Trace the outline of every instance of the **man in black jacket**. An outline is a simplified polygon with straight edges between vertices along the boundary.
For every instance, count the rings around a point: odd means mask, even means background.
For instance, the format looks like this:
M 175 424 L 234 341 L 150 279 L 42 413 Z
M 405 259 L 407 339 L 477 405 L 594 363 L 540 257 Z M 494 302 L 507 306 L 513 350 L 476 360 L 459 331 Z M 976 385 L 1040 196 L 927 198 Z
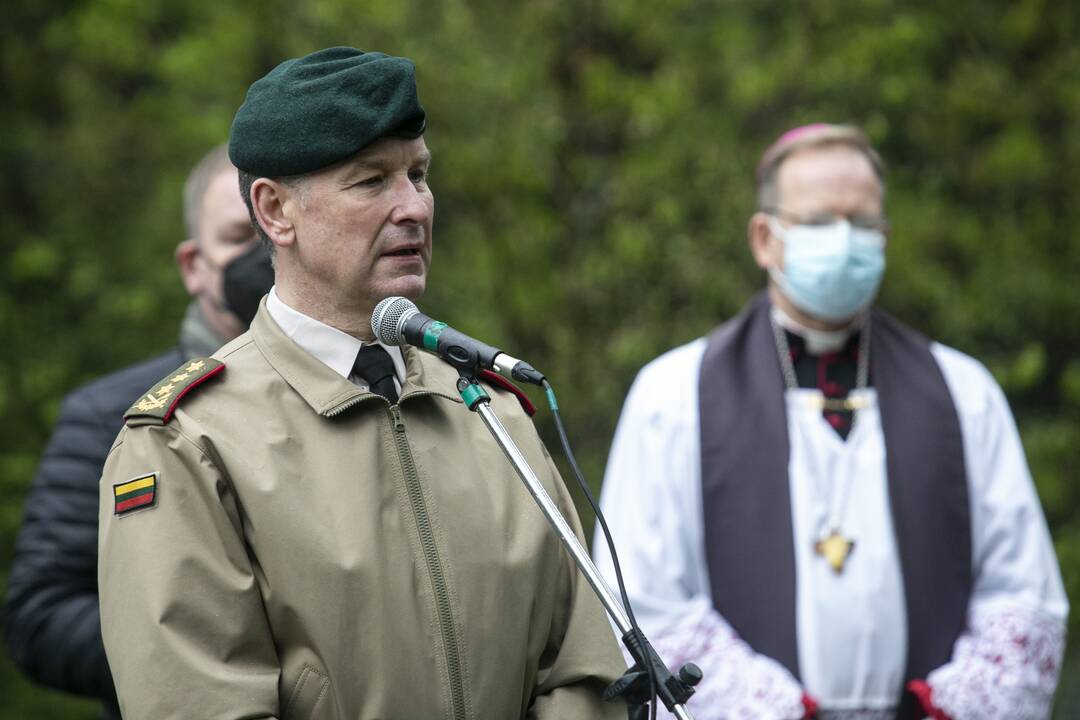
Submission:
M 5 637 L 11 658 L 32 680 L 57 689 L 103 700 L 106 719 L 120 716 L 101 638 L 97 586 L 98 483 L 106 456 L 123 423 L 122 414 L 149 387 L 191 357 L 206 356 L 246 329 L 273 277 L 268 250 L 257 241 L 238 188 L 237 171 L 229 161 L 225 145 L 210 151 L 193 169 L 184 187 L 184 217 L 188 238 L 176 247 L 175 258 L 184 284 L 192 299 L 181 325 L 177 348 L 82 386 L 67 396 L 29 492 L 23 523 L 17 539 L 5 607 Z

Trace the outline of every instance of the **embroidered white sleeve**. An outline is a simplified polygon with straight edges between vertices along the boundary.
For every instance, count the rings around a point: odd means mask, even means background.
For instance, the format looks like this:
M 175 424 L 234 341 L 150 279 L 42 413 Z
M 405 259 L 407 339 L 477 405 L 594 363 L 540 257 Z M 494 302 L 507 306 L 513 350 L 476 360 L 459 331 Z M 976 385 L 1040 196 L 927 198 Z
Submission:
M 929 674 L 927 681 L 931 688 L 933 703 L 953 720 L 1045 720 L 1050 714 L 1053 694 L 1056 687 L 1064 648 L 1065 628 L 1061 620 L 1016 607 L 975 608 L 969 616 L 968 630 L 957 640 L 952 661 Z
M 933 348 L 952 392 L 963 432 L 971 498 L 974 584 L 965 633 L 956 642 L 950 662 L 928 675 L 934 705 L 955 720 L 1044 720 L 1049 714 L 1062 659 L 1068 604 L 1053 547 L 1017 429 L 1004 394 L 986 369 L 970 358 L 940 345 Z
M 755 653 L 714 610 L 709 610 L 656 635 L 652 641 L 657 652 L 674 671 L 687 662 L 695 662 L 705 675 L 687 706 L 698 720 L 798 720 L 804 716 L 803 691 L 800 685 L 782 665 L 768 657 Z

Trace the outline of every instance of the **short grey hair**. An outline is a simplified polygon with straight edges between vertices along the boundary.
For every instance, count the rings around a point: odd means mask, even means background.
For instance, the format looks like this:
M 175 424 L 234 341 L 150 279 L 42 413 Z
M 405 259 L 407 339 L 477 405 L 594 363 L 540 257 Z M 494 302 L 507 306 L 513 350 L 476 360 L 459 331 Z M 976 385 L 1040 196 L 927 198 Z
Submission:
M 220 173 L 233 167 L 228 155 L 227 145 L 221 144 L 206 153 L 192 169 L 185 182 L 183 192 L 183 218 L 188 238 L 197 238 L 200 230 L 205 197 L 211 183 Z
M 780 167 L 786 159 L 799 150 L 836 145 L 848 146 L 862 153 L 869 161 L 884 190 L 886 169 L 882 158 L 872 146 L 864 132 L 855 126 L 818 123 L 792 129 L 785 133 L 766 150 L 758 164 L 755 175 L 758 210 L 765 211 L 777 209 L 780 201 L 777 179 Z

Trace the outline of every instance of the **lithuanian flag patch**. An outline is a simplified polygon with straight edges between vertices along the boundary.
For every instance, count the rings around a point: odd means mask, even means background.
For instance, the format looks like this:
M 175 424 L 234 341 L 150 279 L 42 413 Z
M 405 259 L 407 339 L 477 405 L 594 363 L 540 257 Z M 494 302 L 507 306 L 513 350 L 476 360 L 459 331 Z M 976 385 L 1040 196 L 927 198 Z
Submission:
M 147 474 L 128 481 L 114 485 L 114 511 L 117 516 L 122 516 L 140 509 L 154 506 L 156 501 L 157 481 L 158 473 Z

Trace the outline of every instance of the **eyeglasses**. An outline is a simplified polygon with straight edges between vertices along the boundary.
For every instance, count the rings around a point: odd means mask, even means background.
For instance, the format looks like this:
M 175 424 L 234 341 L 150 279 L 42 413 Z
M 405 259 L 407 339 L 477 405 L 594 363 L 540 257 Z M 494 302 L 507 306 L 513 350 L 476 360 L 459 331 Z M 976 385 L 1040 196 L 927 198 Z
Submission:
M 881 216 L 854 214 L 846 216 L 829 213 L 819 213 L 808 215 L 798 215 L 786 212 L 778 208 L 764 208 L 763 212 L 796 225 L 819 226 L 827 226 L 845 220 L 852 226 L 860 229 L 878 231 L 884 233 L 888 232 L 890 226 L 888 220 Z

